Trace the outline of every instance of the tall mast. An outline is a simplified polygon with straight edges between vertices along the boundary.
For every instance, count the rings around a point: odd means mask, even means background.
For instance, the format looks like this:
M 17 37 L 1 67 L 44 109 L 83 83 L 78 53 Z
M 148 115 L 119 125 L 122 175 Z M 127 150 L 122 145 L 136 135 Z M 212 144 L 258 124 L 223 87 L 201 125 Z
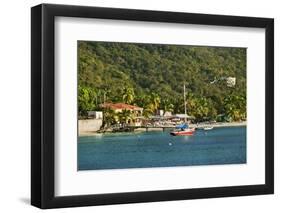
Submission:
M 184 109 L 185 117 L 184 120 L 186 124 L 187 109 L 186 108 L 186 96 L 185 83 L 184 84 L 184 88 L 183 86 L 184 92 Z

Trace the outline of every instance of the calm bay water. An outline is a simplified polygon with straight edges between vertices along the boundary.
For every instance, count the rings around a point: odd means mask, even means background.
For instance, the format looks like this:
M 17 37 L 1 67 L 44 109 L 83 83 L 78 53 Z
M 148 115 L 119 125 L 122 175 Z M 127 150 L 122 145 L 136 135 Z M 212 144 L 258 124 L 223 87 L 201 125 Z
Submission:
M 246 163 L 246 127 L 221 127 L 208 131 L 202 131 L 198 130 L 193 136 L 170 136 L 168 132 L 121 133 L 107 134 L 98 136 L 78 137 L 78 170 L 114 169 L 131 168 L 165 167 L 176 166 L 206 165 L 227 164 L 241 164 Z

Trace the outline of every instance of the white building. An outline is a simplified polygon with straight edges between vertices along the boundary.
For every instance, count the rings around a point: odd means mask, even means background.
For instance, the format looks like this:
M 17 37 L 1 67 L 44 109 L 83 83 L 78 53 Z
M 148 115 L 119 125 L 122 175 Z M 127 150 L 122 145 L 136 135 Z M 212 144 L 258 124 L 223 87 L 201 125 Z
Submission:
M 236 78 L 234 77 L 227 77 L 226 80 L 227 86 L 230 87 L 234 87 L 236 84 Z
M 103 112 L 101 111 L 88 111 L 88 117 L 90 117 L 96 119 L 103 119 Z

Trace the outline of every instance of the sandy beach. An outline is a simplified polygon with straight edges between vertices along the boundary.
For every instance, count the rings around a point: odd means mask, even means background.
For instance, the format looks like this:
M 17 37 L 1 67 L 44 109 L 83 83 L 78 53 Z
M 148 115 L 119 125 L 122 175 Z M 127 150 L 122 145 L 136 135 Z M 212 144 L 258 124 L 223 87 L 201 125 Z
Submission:
M 219 122 L 210 124 L 208 123 L 190 124 L 190 127 L 193 128 L 199 128 L 213 126 L 214 128 L 227 127 L 244 126 L 248 125 L 246 121 L 242 121 L 244 122 Z M 111 132 L 105 133 L 99 133 L 95 131 L 79 131 L 79 136 L 96 136 L 109 133 L 112 134 L 116 134 Z M 151 132 L 152 131 L 163 131 L 163 128 L 159 127 L 160 128 L 155 127 L 151 128 L 148 127 L 148 129 L 144 128 L 137 128 L 133 131 L 136 133 L 144 132 L 147 131 Z M 172 129 L 174 127 L 166 127 L 167 129 L 170 128 Z
M 195 127 L 196 128 L 212 126 L 215 127 L 227 127 L 242 126 L 246 126 L 247 124 L 247 122 L 245 121 L 241 122 L 218 122 L 210 124 L 208 123 L 199 123 L 198 125 L 196 124 L 190 124 L 190 127 L 194 128 L 192 127 Z

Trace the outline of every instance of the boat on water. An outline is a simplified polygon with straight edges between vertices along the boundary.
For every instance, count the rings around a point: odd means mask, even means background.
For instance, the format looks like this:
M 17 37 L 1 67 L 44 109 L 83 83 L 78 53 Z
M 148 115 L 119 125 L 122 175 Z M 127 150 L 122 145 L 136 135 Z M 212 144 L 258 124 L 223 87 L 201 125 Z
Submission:
M 211 130 L 215 127 L 211 126 L 205 126 L 201 127 L 196 127 L 197 130 L 205 130 L 206 131 Z
M 209 127 L 203 127 L 204 130 L 211 130 L 215 127 L 211 126 L 207 126 Z
M 175 127 L 177 128 L 173 131 L 169 133 L 173 136 L 192 136 L 194 134 L 195 130 L 195 128 L 189 128 L 189 126 L 185 123 L 183 124 L 182 124 L 178 126 Z
M 186 99 L 186 94 L 185 83 L 183 89 L 184 105 L 184 117 L 185 115 L 184 119 L 185 119 L 183 124 L 178 125 L 174 131 L 173 131 L 169 133 L 173 136 L 192 136 L 194 134 L 195 130 L 195 128 L 190 128 L 186 122 L 187 116 L 188 118 L 187 114 Z

